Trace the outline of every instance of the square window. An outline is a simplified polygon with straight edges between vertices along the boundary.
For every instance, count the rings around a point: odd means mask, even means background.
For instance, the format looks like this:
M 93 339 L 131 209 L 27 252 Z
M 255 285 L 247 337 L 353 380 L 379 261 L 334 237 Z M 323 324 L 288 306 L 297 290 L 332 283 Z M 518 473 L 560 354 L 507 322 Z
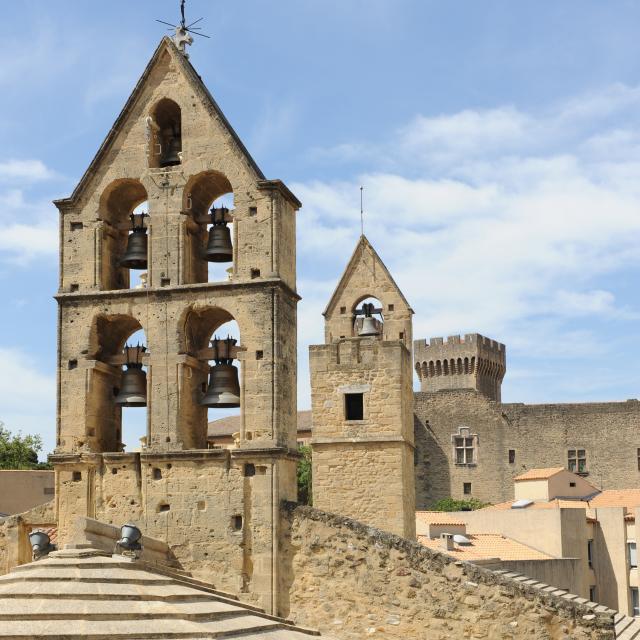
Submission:
M 256 207 L 249 207 L 249 215 L 252 216 L 256 216 L 258 212 L 258 208 Z
M 359 421 L 364 419 L 363 400 L 363 393 L 352 393 L 350 394 L 345 394 L 345 419 Z
M 73 482 L 77 482 L 82 480 L 82 473 L 79 471 L 73 471 L 72 474 L 72 480 Z
M 514 464 L 515 462 L 516 454 L 515 450 L 511 449 L 510 449 L 508 453 L 508 458 L 509 464 Z
M 394 308 L 394 304 L 389 304 L 388 307 L 388 311 L 393 312 L 395 307 Z
M 344 315 L 345 313 L 346 315 L 347 308 L 344 306 L 343 305 L 340 309 L 340 313 Z
M 472 491 L 472 487 L 471 483 L 463 483 L 463 491 L 464 495 L 471 495 Z

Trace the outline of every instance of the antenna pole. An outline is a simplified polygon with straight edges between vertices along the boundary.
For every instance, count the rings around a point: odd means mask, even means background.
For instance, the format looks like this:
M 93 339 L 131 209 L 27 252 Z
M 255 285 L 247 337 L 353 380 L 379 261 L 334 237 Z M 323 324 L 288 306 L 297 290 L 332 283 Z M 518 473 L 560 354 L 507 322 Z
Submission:
M 361 235 L 364 236 L 364 207 L 363 205 L 364 201 L 363 197 L 364 191 L 364 187 L 362 186 L 360 187 L 361 203 L 361 209 L 360 213 L 361 221 Z

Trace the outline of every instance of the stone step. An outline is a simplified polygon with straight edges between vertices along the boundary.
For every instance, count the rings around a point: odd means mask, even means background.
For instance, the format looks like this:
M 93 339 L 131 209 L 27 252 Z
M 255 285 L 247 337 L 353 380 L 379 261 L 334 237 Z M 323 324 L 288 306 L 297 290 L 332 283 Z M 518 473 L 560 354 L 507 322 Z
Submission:
M 65 630 L 61 630 L 59 622 L 49 620 L 37 621 L 3 621 L 2 626 L 2 640 L 25 640 L 33 637 L 54 640 L 81 640 L 85 639 L 98 640 L 141 640 L 167 638 L 186 638 L 190 637 L 209 638 L 244 637 L 271 629 L 288 630 L 288 634 L 282 636 L 288 640 L 301 639 L 310 635 L 300 631 L 295 631 L 282 624 L 251 615 L 213 622 L 198 622 L 162 619 L 158 620 L 122 620 L 104 621 L 99 626 L 101 631 L 97 632 L 95 621 L 80 619 L 70 621 Z

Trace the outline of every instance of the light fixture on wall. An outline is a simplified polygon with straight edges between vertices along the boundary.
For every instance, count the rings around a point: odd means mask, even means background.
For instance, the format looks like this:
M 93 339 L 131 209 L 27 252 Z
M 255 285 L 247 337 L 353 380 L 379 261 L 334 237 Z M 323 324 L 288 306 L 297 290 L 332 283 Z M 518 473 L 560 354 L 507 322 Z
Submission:
M 51 544 L 49 535 L 43 531 L 34 531 L 29 534 L 29 540 L 32 549 L 33 559 L 37 560 L 47 555 L 52 551 L 56 550 L 55 545 Z
M 115 551 L 122 550 L 127 555 L 132 555 L 137 558 L 138 552 L 142 551 L 142 547 L 141 543 L 142 533 L 139 528 L 132 524 L 126 524 L 121 527 L 120 538 L 116 543 L 115 547 Z
M 211 344 L 215 365 L 210 367 L 208 388 L 200 404 L 210 408 L 235 408 L 240 407 L 240 387 L 237 367 L 233 365 L 233 349 L 238 341 L 230 337 L 225 340 L 221 340 L 215 337 Z
M 147 229 L 145 224 L 146 213 L 134 214 L 130 214 L 131 224 L 131 232 L 128 237 L 126 250 L 124 255 L 120 262 L 120 266 L 130 269 L 147 269 L 148 263 L 148 240 Z
M 147 380 L 145 371 L 142 368 L 143 364 L 141 360 L 147 348 L 138 344 L 136 347 L 126 346 L 124 350 L 126 369 L 122 375 L 122 383 L 115 401 L 116 405 L 128 407 L 143 407 L 147 405 Z
M 204 256 L 207 261 L 219 263 L 233 262 L 233 248 L 231 238 L 230 230 L 227 225 L 226 217 L 230 210 L 224 206 L 219 208 L 212 208 L 210 213 L 212 226 L 209 231 L 208 241 Z

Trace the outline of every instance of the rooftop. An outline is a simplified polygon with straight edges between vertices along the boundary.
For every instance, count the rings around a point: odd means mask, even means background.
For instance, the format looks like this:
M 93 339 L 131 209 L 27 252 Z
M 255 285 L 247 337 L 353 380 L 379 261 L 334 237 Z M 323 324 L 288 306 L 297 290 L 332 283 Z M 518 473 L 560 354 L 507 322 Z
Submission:
M 450 525 L 459 526 L 465 526 L 465 522 L 447 512 L 427 511 L 418 511 L 416 514 L 416 522 L 427 525 L 442 526 Z
M 565 467 L 558 467 L 554 468 L 547 468 L 531 469 L 524 473 L 514 478 L 514 481 L 539 480 L 546 480 L 556 475 L 561 472 L 565 471 Z
M 424 546 L 451 556 L 462 561 L 475 561 L 496 558 L 507 561 L 524 560 L 544 560 L 553 559 L 552 557 L 500 534 L 483 533 L 481 534 L 465 534 L 466 538 L 470 540 L 471 545 L 455 545 L 455 550 L 447 551 L 443 549 L 440 539 L 432 539 L 425 536 L 418 536 L 418 541 Z
M 230 416 L 213 421 L 208 423 L 208 437 L 212 438 L 215 437 L 230 436 L 240 431 L 240 416 Z M 312 427 L 312 412 L 309 410 L 298 412 L 298 432 L 311 431 Z

